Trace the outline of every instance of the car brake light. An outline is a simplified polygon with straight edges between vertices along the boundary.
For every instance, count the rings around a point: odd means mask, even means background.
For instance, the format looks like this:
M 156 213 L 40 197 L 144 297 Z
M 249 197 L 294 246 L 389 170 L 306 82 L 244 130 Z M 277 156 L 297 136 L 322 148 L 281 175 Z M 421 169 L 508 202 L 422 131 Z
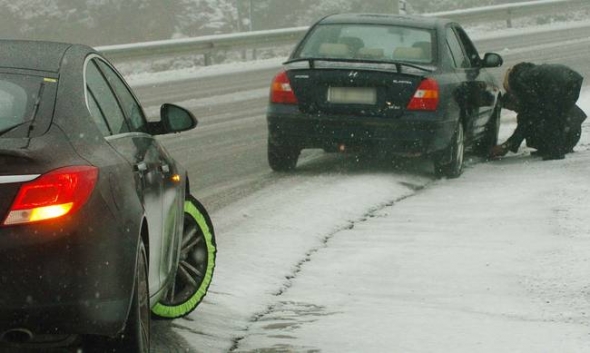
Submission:
M 296 97 L 293 91 L 288 77 L 286 71 L 283 70 L 277 74 L 274 78 L 272 82 L 270 96 L 270 100 L 272 103 L 289 104 L 297 104 L 298 102 Z
M 2 225 L 10 225 L 36 222 L 60 217 L 69 213 L 73 213 L 85 204 L 94 188 L 98 175 L 98 168 L 90 166 L 72 166 L 54 170 L 22 185 L 21 186 L 6 218 Z
M 437 109 L 439 101 L 439 86 L 437 81 L 431 78 L 425 78 L 420 84 L 409 103 L 407 106 L 407 110 L 422 110 L 433 111 Z

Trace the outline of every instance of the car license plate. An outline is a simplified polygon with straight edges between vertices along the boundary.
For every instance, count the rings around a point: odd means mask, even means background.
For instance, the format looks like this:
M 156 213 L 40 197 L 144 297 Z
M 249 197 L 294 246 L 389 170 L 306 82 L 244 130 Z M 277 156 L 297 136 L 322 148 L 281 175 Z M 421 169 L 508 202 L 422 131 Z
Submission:
M 328 93 L 327 100 L 329 103 L 340 104 L 363 104 L 372 105 L 376 104 L 376 89 L 369 87 L 328 87 Z

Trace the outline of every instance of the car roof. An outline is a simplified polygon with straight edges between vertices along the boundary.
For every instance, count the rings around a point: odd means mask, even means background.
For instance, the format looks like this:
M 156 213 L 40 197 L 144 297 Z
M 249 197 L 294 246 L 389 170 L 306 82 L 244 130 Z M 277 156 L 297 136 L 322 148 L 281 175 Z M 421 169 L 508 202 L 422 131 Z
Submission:
M 39 71 L 52 72 L 58 72 L 65 54 L 68 49 L 74 46 L 79 47 L 85 47 L 80 45 L 66 43 L 45 41 L 11 40 L 0 40 L 0 68 L 7 68 Z
M 431 29 L 443 26 L 453 21 L 442 18 L 414 15 L 379 14 L 373 13 L 346 13 L 344 14 L 337 14 L 328 16 L 320 20 L 317 24 L 370 24 L 393 25 L 407 26 Z

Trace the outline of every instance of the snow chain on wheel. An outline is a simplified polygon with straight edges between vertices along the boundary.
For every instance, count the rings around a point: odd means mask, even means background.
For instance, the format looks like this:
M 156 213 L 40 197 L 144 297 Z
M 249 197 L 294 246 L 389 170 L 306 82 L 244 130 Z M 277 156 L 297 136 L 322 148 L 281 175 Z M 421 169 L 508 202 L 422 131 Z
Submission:
M 153 307 L 152 312 L 156 317 L 164 319 L 173 319 L 185 316 L 192 312 L 204 298 L 211 283 L 215 266 L 216 252 L 217 251 L 213 226 L 209 216 L 206 210 L 202 204 L 192 196 L 188 196 L 184 204 L 185 226 L 185 230 L 183 236 L 183 249 L 184 251 L 185 237 L 191 226 L 196 226 L 200 237 L 199 243 L 203 241 L 206 249 L 206 263 L 204 267 L 204 274 L 201 279 L 196 288 L 191 288 L 190 294 L 179 302 L 171 302 L 167 300 L 167 294 Z M 179 277 L 182 278 L 181 273 L 183 264 L 181 263 L 177 272 L 176 285 L 170 290 L 175 291 L 175 288 L 179 286 Z M 181 262 L 183 261 L 181 254 Z M 185 261 L 190 261 L 186 258 Z

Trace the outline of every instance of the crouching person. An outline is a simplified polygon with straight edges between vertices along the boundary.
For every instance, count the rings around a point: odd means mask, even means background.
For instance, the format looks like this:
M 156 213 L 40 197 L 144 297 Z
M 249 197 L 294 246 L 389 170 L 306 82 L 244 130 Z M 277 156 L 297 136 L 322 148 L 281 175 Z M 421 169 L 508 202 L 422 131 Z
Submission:
M 504 79 L 504 88 L 507 92 L 502 98 L 502 104 L 504 108 L 517 112 L 517 127 L 511 136 L 503 143 L 492 148 L 490 155 L 494 157 L 504 156 L 508 151 L 516 152 L 525 139 L 527 146 L 537 150 L 533 153 L 542 156 L 544 160 L 563 159 L 565 154 L 573 151 L 573 147 L 578 143 L 581 135 L 581 126 L 587 115 L 576 105 L 580 93 L 583 77 L 578 73 L 567 66 L 556 64 L 544 64 L 538 65 L 526 62 L 517 64 L 506 72 Z

